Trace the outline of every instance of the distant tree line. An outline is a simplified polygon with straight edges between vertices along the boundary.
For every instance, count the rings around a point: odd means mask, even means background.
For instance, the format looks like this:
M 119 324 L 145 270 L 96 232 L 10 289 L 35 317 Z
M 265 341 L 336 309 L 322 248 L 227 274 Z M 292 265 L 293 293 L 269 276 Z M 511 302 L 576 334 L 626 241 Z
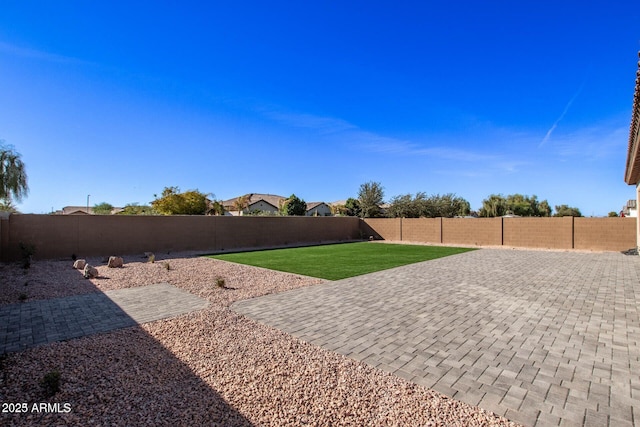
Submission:
M 478 214 L 482 217 L 494 217 L 508 215 L 513 215 L 527 217 L 548 217 L 552 216 L 552 210 L 547 200 L 538 201 L 536 194 L 530 197 L 526 195 L 518 194 L 509 195 L 505 197 L 501 195 L 491 194 L 487 199 L 483 200 L 483 204 Z M 579 209 L 565 205 L 556 205 L 554 217 L 572 216 L 579 217 L 582 215 Z
M 383 205 L 384 192 L 382 185 L 378 182 L 367 182 L 360 186 L 357 199 L 349 198 L 344 205 L 334 207 L 334 214 L 352 216 L 367 217 L 415 218 L 424 217 L 428 218 L 439 217 L 449 218 L 459 216 L 490 217 L 498 217 L 509 215 L 528 217 L 551 217 L 553 212 L 547 200 L 538 200 L 536 195 L 513 194 L 505 196 L 498 194 L 492 194 L 483 200 L 481 209 L 477 212 L 471 210 L 470 204 L 467 200 L 452 193 L 428 195 L 424 192 L 419 192 L 414 195 L 410 194 L 399 195 L 392 197 L 387 206 Z M 556 205 L 554 217 L 568 216 L 582 216 L 580 209 L 564 205 Z
M 470 205 L 468 201 L 451 193 L 442 195 L 437 194 L 428 196 L 423 192 L 419 192 L 413 197 L 409 194 L 396 196 L 392 198 L 386 212 L 388 217 L 396 217 L 415 218 L 424 217 L 429 218 L 442 217 L 449 218 L 457 216 L 465 216 L 470 214 Z
M 211 200 L 213 195 L 194 190 L 183 192 L 177 187 L 165 187 L 160 196 L 156 195 L 150 205 L 140 205 L 136 203 L 127 204 L 121 211 L 117 212 L 118 215 L 225 215 L 225 210 L 220 200 Z M 276 215 L 302 216 L 306 215 L 307 205 L 304 200 L 293 194 L 283 201 Z M 106 215 L 112 213 L 114 208 L 111 204 L 103 202 L 93 206 L 93 213 Z M 249 200 L 247 196 L 241 196 L 234 203 L 234 207 L 241 212 L 249 207 Z M 247 212 L 247 215 L 263 215 L 264 211 Z
M 507 215 L 513 215 L 531 217 L 550 217 L 552 212 L 547 200 L 538 201 L 536 194 L 530 197 L 522 194 L 513 194 L 505 197 L 501 195 L 491 194 L 487 199 L 483 200 L 483 204 L 478 214 L 480 217 L 495 217 Z
M 428 195 L 423 192 L 393 196 L 388 204 L 384 205 L 384 189 L 379 182 L 369 181 L 360 186 L 357 198 L 348 198 L 343 205 L 332 206 L 334 215 L 353 216 L 365 218 L 385 217 L 394 218 L 431 218 L 438 217 L 449 218 L 463 216 L 486 217 L 498 217 L 509 215 L 526 217 L 575 216 L 582 216 L 580 209 L 566 205 L 556 205 L 554 214 L 547 200 L 538 200 L 536 195 L 513 194 L 505 196 L 498 194 L 492 194 L 482 201 L 482 206 L 479 211 L 472 211 L 469 201 L 452 193 Z M 154 194 L 155 198 L 148 207 L 130 203 L 118 214 L 123 215 L 224 215 L 225 211 L 221 201 L 210 199 L 211 194 L 206 194 L 193 189 L 182 193 L 178 187 L 165 187 L 160 197 Z M 279 215 L 306 215 L 307 205 L 304 200 L 293 194 L 279 206 Z M 95 214 L 110 214 L 113 210 L 113 206 L 106 202 L 95 205 L 93 209 Z M 234 207 L 240 211 L 245 210 L 249 205 L 248 197 L 244 196 L 235 200 Z M 259 215 L 261 212 L 248 212 L 249 215 Z
M 224 210 L 220 201 L 209 201 L 209 194 L 203 193 L 197 190 L 190 190 L 182 193 L 179 188 L 175 187 L 165 187 L 161 195 L 162 196 L 154 195 L 154 199 L 150 205 L 140 205 L 136 203 L 127 204 L 117 215 L 194 215 L 217 214 L 223 214 Z M 111 214 L 114 208 L 111 204 L 105 202 L 94 205 L 93 210 L 94 214 Z
M 404 217 L 408 218 L 429 217 L 453 217 L 459 215 L 468 215 L 470 211 L 470 205 L 468 201 L 451 193 L 442 195 L 437 194 L 428 196 L 423 192 L 417 192 L 414 197 L 410 194 L 400 195 L 392 197 L 388 205 L 384 206 L 384 190 L 382 185 L 378 182 L 369 181 L 360 186 L 357 199 L 351 198 L 347 199 L 344 205 L 334 207 L 334 214 L 353 216 L 358 216 L 363 218 L 386 217 Z

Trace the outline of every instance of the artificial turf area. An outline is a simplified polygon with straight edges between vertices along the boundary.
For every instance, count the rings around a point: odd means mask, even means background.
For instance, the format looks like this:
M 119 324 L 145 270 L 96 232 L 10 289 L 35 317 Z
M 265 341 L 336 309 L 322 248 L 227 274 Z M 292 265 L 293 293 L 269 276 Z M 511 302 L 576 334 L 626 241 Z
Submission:
M 474 250 L 469 248 L 446 247 L 358 242 L 307 247 L 267 250 L 216 255 L 210 255 L 211 258 L 315 277 L 331 280 L 337 280 L 418 262 L 425 261 Z

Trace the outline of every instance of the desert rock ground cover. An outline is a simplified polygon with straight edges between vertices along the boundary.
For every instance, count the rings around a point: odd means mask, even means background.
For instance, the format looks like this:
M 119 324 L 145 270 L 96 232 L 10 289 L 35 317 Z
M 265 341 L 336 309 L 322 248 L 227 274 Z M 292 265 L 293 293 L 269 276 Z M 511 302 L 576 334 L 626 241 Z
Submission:
M 422 425 L 515 425 L 504 419 L 352 360 L 301 341 L 275 329 L 254 322 L 231 311 L 229 307 L 234 301 L 319 283 L 323 280 L 179 254 L 157 258 L 153 265 L 140 258 L 125 257 L 125 268 L 115 269 L 99 266 L 100 278 L 88 280 L 71 267 L 72 261 L 36 261 L 28 271 L 18 265 L 0 264 L 0 304 L 4 304 L 167 282 L 210 301 L 207 309 L 178 317 L 74 340 L 47 345 L 2 357 L 0 379 L 0 403 L 39 403 L 70 403 L 69 413 L 29 412 L 17 414 L 1 413 L 0 425 L 312 425 Z M 43 375 L 56 369 L 61 374 L 60 389 L 53 397 L 46 397 L 40 385 Z M 218 277 L 225 280 L 226 289 L 216 285 Z M 92 264 L 99 265 L 100 259 L 89 259 Z

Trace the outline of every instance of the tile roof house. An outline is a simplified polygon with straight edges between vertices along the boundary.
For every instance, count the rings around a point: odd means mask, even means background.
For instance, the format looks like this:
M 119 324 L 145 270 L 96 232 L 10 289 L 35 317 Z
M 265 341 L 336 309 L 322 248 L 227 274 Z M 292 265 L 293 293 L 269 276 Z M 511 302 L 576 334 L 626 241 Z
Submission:
M 306 216 L 331 216 L 332 214 L 331 207 L 327 204 L 323 202 L 307 202 L 307 207 Z
M 66 206 L 59 210 L 54 212 L 54 214 L 59 215 L 94 215 L 93 207 L 81 206 Z M 116 214 L 122 211 L 124 208 L 114 207 L 111 212 L 111 214 Z
M 640 116 L 640 60 L 638 64 L 639 69 L 636 73 L 636 79 L 635 90 L 632 109 L 632 114 L 629 137 L 625 175 L 625 182 L 630 185 L 637 185 L 640 180 L 640 143 L 639 138 Z
M 640 200 L 640 112 L 640 60 L 638 63 L 638 69 L 636 72 L 635 89 L 633 101 L 631 122 L 630 127 L 627 157 L 624 180 L 627 184 L 636 186 L 636 201 Z M 637 241 L 640 241 L 640 225 L 637 225 Z
M 223 201 L 222 204 L 225 210 L 225 214 L 234 216 L 245 215 L 252 212 L 262 212 L 276 215 L 287 198 L 279 195 L 256 193 L 249 193 L 241 196 Z M 331 216 L 331 207 L 323 202 L 308 202 L 306 216 Z M 244 198 L 245 207 L 240 212 L 238 209 L 238 200 Z
M 638 217 L 637 202 L 638 201 L 634 199 L 630 199 L 623 208 L 622 211 L 625 217 Z
M 226 212 L 230 215 L 237 216 L 249 213 L 255 211 L 267 212 L 277 214 L 281 205 L 286 198 L 278 195 L 255 193 L 248 193 L 248 194 L 223 201 L 222 204 Z M 245 205 L 244 209 L 240 210 L 238 208 L 238 200 L 244 197 Z
M 91 207 L 81 206 L 64 206 L 61 211 L 56 211 L 63 215 L 84 215 L 93 214 L 93 210 Z

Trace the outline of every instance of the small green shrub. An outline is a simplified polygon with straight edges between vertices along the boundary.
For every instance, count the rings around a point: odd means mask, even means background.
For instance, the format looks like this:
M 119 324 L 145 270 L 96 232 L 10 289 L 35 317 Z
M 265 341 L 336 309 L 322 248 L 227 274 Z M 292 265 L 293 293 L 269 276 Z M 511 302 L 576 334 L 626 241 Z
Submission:
M 163 262 L 163 266 L 167 271 L 171 270 L 171 266 L 170 266 L 169 262 Z
M 41 387 L 42 387 L 44 392 L 47 397 L 51 397 L 55 395 L 59 391 L 60 385 L 60 380 L 61 376 L 59 371 L 55 370 L 47 373 L 40 382 Z
M 22 242 L 19 243 L 22 258 L 23 262 L 23 268 L 25 269 L 29 269 L 31 265 L 32 258 L 35 252 L 35 246 L 32 244 L 26 244 Z
M 224 278 L 219 277 L 217 278 L 216 279 L 216 286 L 220 288 L 226 288 L 226 283 Z
M 35 246 L 32 244 L 26 244 L 22 242 L 19 243 L 19 244 L 22 256 L 25 257 L 33 256 L 35 252 Z
M 150 254 L 148 257 L 148 262 L 153 263 L 155 263 L 155 256 L 154 254 Z

